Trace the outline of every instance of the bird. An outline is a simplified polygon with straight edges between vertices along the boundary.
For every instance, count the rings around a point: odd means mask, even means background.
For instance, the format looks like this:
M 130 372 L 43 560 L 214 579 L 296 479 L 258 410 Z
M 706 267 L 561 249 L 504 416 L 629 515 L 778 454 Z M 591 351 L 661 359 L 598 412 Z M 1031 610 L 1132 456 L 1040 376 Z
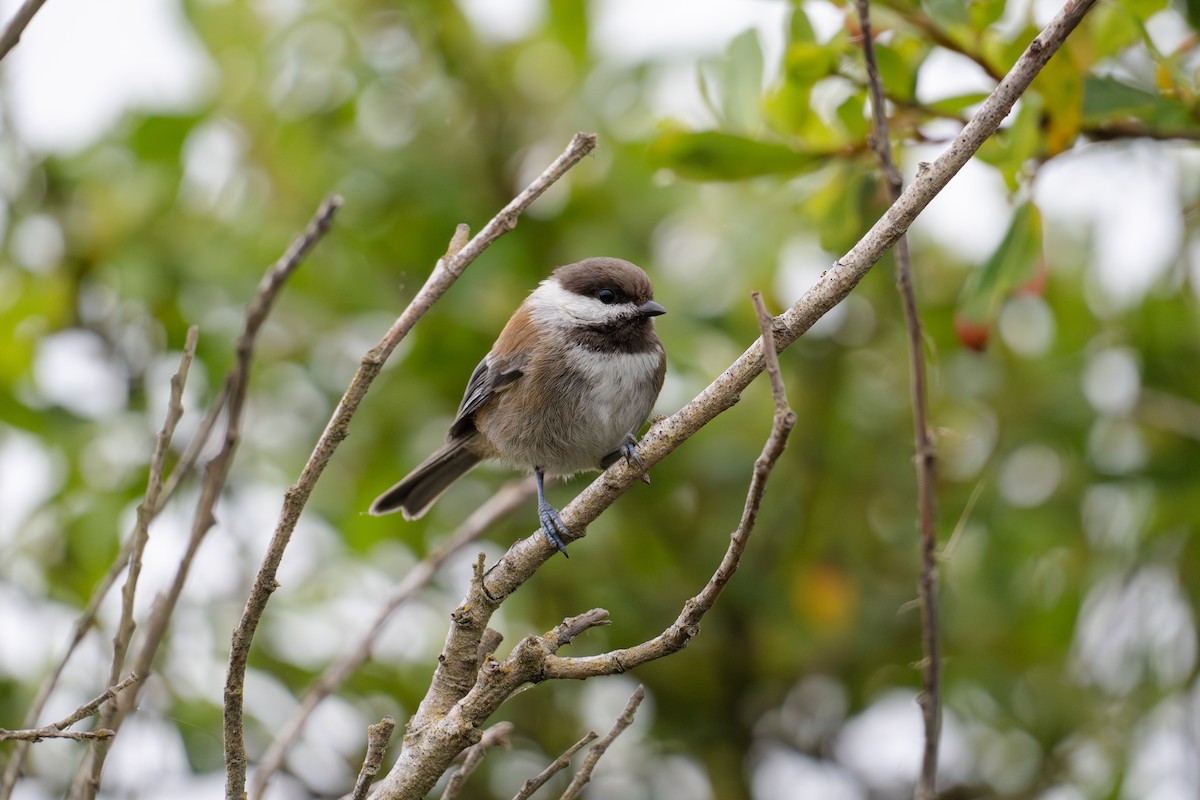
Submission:
M 654 318 L 667 312 L 654 298 L 651 280 L 639 266 L 615 257 L 594 257 L 557 268 L 532 291 L 512 315 L 491 348 L 472 373 L 445 444 L 374 501 L 368 511 L 375 516 L 400 511 L 407 520 L 418 519 L 456 481 L 487 458 L 535 475 L 539 524 L 551 546 L 567 556 L 565 538 L 572 538 L 558 511 L 545 499 L 545 476 L 569 476 L 584 470 L 603 470 L 621 458 L 642 468 L 643 480 L 649 481 L 637 451 L 637 437 L 661 390 L 666 372 L 665 350 L 655 331 Z

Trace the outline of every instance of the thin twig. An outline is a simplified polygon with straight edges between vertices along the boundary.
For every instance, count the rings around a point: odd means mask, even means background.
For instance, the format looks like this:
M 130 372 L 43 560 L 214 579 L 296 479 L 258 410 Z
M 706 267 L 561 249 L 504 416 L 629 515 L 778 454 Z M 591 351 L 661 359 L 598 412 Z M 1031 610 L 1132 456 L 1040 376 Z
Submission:
M 918 591 L 922 612 L 923 690 L 919 698 L 924 724 L 924 743 L 922 765 L 915 793 L 917 800 L 933 800 L 936 796 L 936 782 L 941 723 L 941 663 L 938 618 L 935 507 L 936 472 L 936 451 L 929 425 L 927 378 L 921 321 L 914 288 L 914 282 L 906 235 L 901 235 L 895 244 L 896 282 L 901 299 L 907 332 L 916 459 L 920 573 Z M 896 204 L 903 190 L 902 178 L 892 158 L 883 86 L 875 56 L 871 28 L 869 0 L 856 0 L 873 115 L 872 143 L 886 181 L 891 202 Z
M 536 776 L 525 781 L 525 782 L 512 800 L 527 800 L 556 774 L 566 768 L 575 754 L 581 749 L 596 739 L 598 734 L 594 731 L 589 731 L 584 737 L 574 744 Z
M 84 637 L 94 624 L 101 603 L 120 574 L 128 567 L 121 617 L 114 643 L 114 653 L 109 681 L 114 684 L 119 677 L 133 629 L 132 611 L 133 591 L 141 565 L 141 553 L 148 537 L 149 525 L 162 509 L 171 492 L 163 488 L 163 468 L 175 428 L 183 413 L 182 394 L 197 342 L 198 328 L 192 325 L 187 333 L 180 365 L 170 382 L 171 390 L 164 424 L 157 437 L 143 502 L 138 506 L 135 528 L 124 542 L 117 556 L 95 589 L 84 611 L 75 622 L 70 641 L 55 666 L 43 681 L 26 716 L 26 726 L 31 725 L 41 714 L 65 668 Z M 0 787 L 0 800 L 8 800 L 22 769 L 27 745 L 18 745 L 6 767 Z M 181 461 L 172 476 L 187 472 L 191 466 Z
M 176 425 L 183 416 L 182 400 L 184 387 L 197 344 L 198 328 L 193 325 L 188 330 L 179 369 L 170 381 L 170 393 L 167 411 L 163 426 L 157 437 L 151 461 L 144 499 L 137 509 L 135 526 L 130 538 L 131 544 L 126 579 L 122 592 L 121 614 L 113 641 L 113 655 L 110 671 L 110 683 L 115 683 L 121 673 L 134 630 L 134 602 L 142 565 L 142 556 L 149 539 L 149 527 L 163 487 L 163 471 Z
M 488 594 L 481 561 L 478 565 L 468 600 L 450 616 L 454 622 L 431 688 L 410 722 L 402 751 L 389 774 L 377 787 L 381 799 L 423 797 L 446 769 L 455 755 L 478 739 L 478 721 L 486 719 L 524 684 L 549 679 L 577 679 L 618 673 L 682 649 L 699 632 L 699 621 L 714 603 L 738 566 L 759 511 L 767 478 L 785 446 L 796 418 L 783 395 L 770 316 L 765 314 L 760 324 L 766 341 L 776 409 L 771 433 L 755 466 L 743 514 L 720 565 L 701 593 L 687 602 L 675 623 L 653 640 L 631 648 L 590 657 L 562 658 L 556 652 L 584 631 L 608 623 L 606 610 L 594 609 L 566 620 L 542 636 L 526 636 L 503 662 L 491 660 L 476 669 L 474 655 L 457 651 L 469 638 L 456 636 L 456 632 L 474 625 L 499 603 Z
M 47 0 L 26 0 L 13 16 L 0 38 L 0 61 L 18 44 L 24 31 L 36 14 Z
M 252 359 L 257 337 L 284 283 L 328 230 L 342 202 L 339 196 L 331 196 L 324 201 L 303 233 L 294 239 L 286 251 L 265 273 L 246 311 L 244 328 L 236 346 L 237 359 L 227 379 L 230 389 L 226 415 L 226 426 L 221 449 L 207 464 L 188 543 L 168 592 L 158 597 L 153 605 L 142 644 L 134 663 L 134 670 L 143 675 L 149 674 L 188 576 L 193 559 L 208 532 L 215 523 L 214 508 L 222 491 L 239 444 L 242 416 L 248 391 Z M 103 767 L 109 748 L 108 741 L 96 742 L 77 772 L 69 796 L 71 800 L 92 800 L 98 790 Z M 107 708 L 100 721 L 116 731 L 136 704 L 137 691 L 122 696 L 119 702 Z
M 247 769 L 243 726 L 244 686 L 250 648 L 257 628 L 271 595 L 277 587 L 276 574 L 292 534 L 316 482 L 338 446 L 349 435 L 349 425 L 354 413 L 386 360 L 415 324 L 450 287 L 474 259 L 497 238 L 515 227 L 520 214 L 573 166 L 595 148 L 597 135 L 580 133 L 574 137 L 564 152 L 537 178 L 465 245 L 440 260 L 422 288 L 378 344 L 366 354 L 305 465 L 297 482 L 287 490 L 277 525 L 263 558 L 241 617 L 232 638 L 224 697 L 224 754 L 226 770 L 226 796 L 228 800 L 243 800 Z M 452 251 L 463 236 L 458 235 L 451 246 Z
M 102 727 L 92 731 L 80 732 L 72 732 L 65 730 L 83 719 L 94 716 L 103 704 L 115 698 L 122 692 L 140 680 L 140 676 L 132 672 L 123 680 L 111 686 L 99 696 L 81 706 L 62 720 L 37 728 L 18 730 L 0 729 L 0 741 L 15 740 L 31 743 L 50 738 L 81 740 L 94 739 L 107 739 L 115 736 L 115 731 Z
M 580 679 L 621 672 L 681 650 L 699 633 L 701 620 L 713 606 L 737 569 L 757 520 L 768 479 L 784 449 L 797 420 L 797 415 L 789 406 L 779 366 L 774 334 L 775 320 L 767 313 L 760 294 L 756 291 L 752 296 L 764 345 L 765 369 L 770 378 L 774 408 L 772 429 L 755 464 L 741 519 L 733 532 L 724 557 L 709 581 L 699 594 L 687 601 L 675 622 L 655 638 L 631 647 L 594 656 L 574 657 L 547 656 L 544 667 L 545 678 Z
M 282 766 L 288 750 L 299 736 L 316 707 L 342 684 L 369 659 L 373 647 L 396 610 L 407 602 L 429 583 L 447 560 L 478 539 L 498 521 L 509 514 L 532 496 L 535 486 L 532 478 L 523 478 L 506 484 L 466 519 L 455 532 L 408 572 L 379 612 L 370 628 L 361 636 L 356 645 L 328 667 L 307 690 L 290 717 L 285 721 L 257 764 L 251 786 L 250 796 L 258 798 L 263 796 L 272 777 Z
M 467 750 L 463 764 L 451 778 L 441 796 L 441 800 L 455 800 L 460 793 L 467 779 L 483 760 L 487 750 L 498 745 L 508 749 L 510 745 L 507 738 L 513 727 L 512 722 L 501 722 L 488 728 L 484 733 L 480 741 Z
M 368 746 L 366 755 L 351 795 L 350 800 L 366 800 L 370 787 L 382 764 L 383 758 L 396 724 L 394 718 L 390 716 L 384 716 L 381 721 L 368 727 Z
M 560 800 L 574 800 L 589 781 L 596 764 L 617 737 L 632 724 L 637 710 L 645 695 L 644 685 L 639 685 L 629 699 L 625 708 L 605 737 L 591 746 L 580 768 L 567 788 L 560 797 Z

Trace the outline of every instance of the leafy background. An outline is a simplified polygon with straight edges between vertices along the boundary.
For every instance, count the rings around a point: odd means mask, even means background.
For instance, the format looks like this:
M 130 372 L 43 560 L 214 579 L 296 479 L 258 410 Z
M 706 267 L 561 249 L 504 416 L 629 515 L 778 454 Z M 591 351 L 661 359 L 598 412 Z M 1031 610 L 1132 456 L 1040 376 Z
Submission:
M 0 722 L 13 728 L 131 524 L 186 325 L 202 328 L 181 444 L 231 361 L 242 310 L 261 275 L 328 192 L 346 197 L 334 231 L 290 283 L 261 340 L 240 459 L 138 714 L 119 738 L 104 784 L 109 797 L 217 796 L 221 783 L 220 696 L 228 640 L 280 504 L 358 361 L 420 284 L 461 220 L 479 228 L 579 130 L 598 130 L 602 146 L 483 256 L 402 347 L 368 399 L 303 518 L 253 655 L 247 693 L 251 761 L 315 674 L 355 639 L 393 584 L 508 475 L 481 469 L 416 524 L 364 516 L 369 501 L 440 442 L 470 371 L 516 304 L 552 266 L 603 253 L 643 263 L 655 279 L 671 372 L 657 410 L 669 414 L 702 388 L 757 336 L 748 292 L 763 288 L 776 310 L 787 306 L 881 214 L 886 196 L 869 149 L 864 80 L 853 9 L 837 2 L 774 3 L 780 26 L 730 31 L 717 51 L 629 56 L 601 46 L 607 3 L 536 3 L 525 26 L 501 28 L 474 3 L 239 3 L 192 0 L 181 7 L 206 62 L 204 88 L 186 110 L 129 110 L 95 142 L 49 153 L 26 140 L 7 100 L 0 158 Z M 913 230 L 914 265 L 932 371 L 932 412 L 941 458 L 938 491 L 946 713 L 942 781 L 948 796 L 1180 798 L 1200 792 L 1196 631 L 1200 438 L 1196 242 L 1200 174 L 1193 9 L 1161 0 L 1112 0 L 1092 12 L 973 164 Z M 605 730 L 638 680 L 650 691 L 637 723 L 600 765 L 590 797 L 897 797 L 909 794 L 920 750 L 914 475 L 903 324 L 887 258 L 845 302 L 786 353 L 782 367 L 801 422 L 775 475 L 745 563 L 689 650 L 621 678 L 535 687 L 501 711 L 517 725 L 512 752 L 490 754 L 468 796 L 503 798 L 589 727 Z M 614 625 L 588 633 L 573 652 L 596 652 L 653 637 L 708 578 L 738 517 L 750 466 L 770 425 L 770 398 L 757 385 L 598 521 L 566 560 L 552 560 L 496 618 L 509 643 L 595 605 L 609 609 Z M 1053 11 L 1052 3 L 884 0 L 873 8 L 880 62 L 905 171 L 935 156 Z M 467 553 L 398 615 L 368 665 L 319 710 L 275 785 L 275 797 L 337 797 L 353 782 L 368 722 L 416 708 L 474 557 Z M 144 605 L 172 575 L 196 493 L 192 487 L 154 525 L 141 596 Z M 110 602 L 47 715 L 98 694 L 117 606 Z M 74 743 L 40 743 L 19 797 L 57 797 L 80 751 Z M 497 527 L 484 546 L 491 558 L 533 528 L 532 505 Z M 689 24 L 685 7 L 645 25 Z M 562 504 L 583 481 L 551 491 Z

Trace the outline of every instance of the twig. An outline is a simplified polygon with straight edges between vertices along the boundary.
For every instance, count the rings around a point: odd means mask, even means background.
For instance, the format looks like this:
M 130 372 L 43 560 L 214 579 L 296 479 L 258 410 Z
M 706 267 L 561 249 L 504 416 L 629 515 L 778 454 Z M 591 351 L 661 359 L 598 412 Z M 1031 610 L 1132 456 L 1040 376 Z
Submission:
M 478 539 L 499 520 L 509 514 L 532 496 L 535 486 L 531 477 L 508 482 L 465 520 L 453 534 L 407 573 L 392 595 L 378 613 L 370 629 L 362 635 L 356 645 L 328 667 L 304 694 L 290 718 L 286 720 L 258 763 L 251 786 L 250 797 L 262 797 L 272 777 L 282 766 L 288 750 L 299 736 L 311 715 L 319 703 L 335 691 L 360 667 L 367 661 L 377 640 L 396 610 L 407 602 L 429 583 L 448 559 Z
M 26 0 L 10 21 L 0 38 L 0 61 L 18 44 L 24 31 L 36 14 L 47 0 Z
M 499 602 L 487 592 L 487 577 L 479 566 L 467 600 L 450 616 L 454 622 L 429 691 L 410 722 L 402 751 L 387 777 L 378 785 L 379 799 L 423 797 L 449 765 L 454 756 L 477 739 L 479 722 L 488 718 L 505 700 L 526 683 L 558 678 L 580 679 L 605 674 L 614 674 L 682 649 L 699 632 L 698 622 L 714 603 L 736 568 L 758 514 L 767 477 L 783 450 L 796 418 L 782 395 L 782 381 L 773 378 L 776 408 L 771 434 L 756 464 L 741 521 L 731 537 L 725 557 L 701 593 L 687 602 L 677 621 L 655 639 L 632 648 L 591 657 L 561 658 L 556 652 L 585 630 L 607 623 L 607 612 L 598 608 L 568 619 L 541 637 L 530 636 L 520 641 L 504 662 L 487 661 L 476 671 L 473 658 L 460 648 L 477 638 L 457 635 L 487 617 Z M 761 325 L 768 347 L 769 371 L 779 376 L 770 316 L 764 316 Z M 514 545 L 514 549 L 528 543 L 527 539 Z
M 633 722 L 636 711 L 645 696 L 644 686 L 639 685 L 630 698 L 623 712 L 617 719 L 613 727 L 605 737 L 591 746 L 580 768 L 567 788 L 560 797 L 560 800 L 572 800 L 578 796 L 590 778 L 596 764 L 616 738 Z
M 738 567 L 757 519 L 768 479 L 797 421 L 797 416 L 789 406 L 779 367 L 773 331 L 774 320 L 766 311 L 760 294 L 756 291 L 752 296 L 763 340 L 767 371 L 771 381 L 774 410 L 772 429 L 755 464 L 741 519 L 737 527 L 730 536 L 730 542 L 719 566 L 700 593 L 686 602 L 675 622 L 655 638 L 632 647 L 594 656 L 565 658 L 554 655 L 547 656 L 544 666 L 545 678 L 582 679 L 621 672 L 681 650 L 699 633 L 699 622 L 713 606 Z
M 149 525 L 162 509 L 170 492 L 163 489 L 163 471 L 166 457 L 175 428 L 183 413 L 182 392 L 194 354 L 199 330 L 192 325 L 187 333 L 180 365 L 170 382 L 171 390 L 164 424 L 158 435 L 150 466 L 147 487 L 142 504 L 138 507 L 135 527 L 90 598 L 87 606 L 74 625 L 71 640 L 55 666 L 43 681 L 26 717 L 26 725 L 31 725 L 41 713 L 71 657 L 95 622 L 100 604 L 122 571 L 129 567 L 123 600 L 122 613 L 114 643 L 114 655 L 109 680 L 112 684 L 118 680 L 133 630 L 132 609 L 133 595 L 141 565 L 141 554 L 148 538 Z M 5 769 L 3 780 L 0 784 L 0 800 L 8 800 L 24 763 L 26 745 L 19 745 Z M 176 468 L 175 475 L 186 472 L 191 466 L 182 462 Z
M 569 766 L 572 757 L 582 748 L 596 739 L 598 734 L 594 731 L 589 731 L 585 736 L 569 748 L 539 774 L 525 781 L 525 782 L 512 800 L 527 800 L 556 774 Z
M 294 240 L 282 256 L 264 274 L 255 296 L 247 307 L 244 328 L 236 346 L 237 360 L 226 380 L 230 388 L 226 416 L 226 427 L 221 449 L 207 464 L 188 543 L 168 592 L 156 598 L 134 666 L 135 672 L 148 675 L 188 576 L 192 562 L 209 529 L 215 524 L 214 509 L 223 488 L 239 443 L 242 415 L 248 390 L 251 364 L 257 337 L 284 283 L 328 230 L 342 202 L 339 196 L 331 196 L 324 201 L 303 233 Z M 73 800 L 91 800 L 98 790 L 103 766 L 109 747 L 108 741 L 96 743 L 77 771 L 69 797 Z M 102 716 L 101 721 L 116 731 L 136 703 L 136 691 L 124 696 Z
M 916 455 L 918 528 L 919 532 L 920 572 L 918 591 L 922 610 L 923 690 L 919 698 L 924 724 L 924 744 L 921 770 L 915 794 L 917 800 L 933 800 L 936 796 L 936 782 L 941 723 L 941 665 L 938 620 L 935 507 L 936 469 L 936 449 L 930 432 L 926 367 L 924 355 L 922 326 L 915 293 L 907 237 L 901 234 L 895 245 L 896 283 L 901 298 L 907 333 L 911 375 L 910 386 Z M 872 144 L 885 177 L 891 202 L 896 203 L 902 193 L 902 178 L 892 158 L 883 86 L 876 61 L 871 30 L 869 0 L 855 0 L 862 34 L 862 46 L 871 96 L 874 129 Z
M 123 680 L 111 686 L 99 696 L 81 706 L 64 719 L 39 728 L 16 730 L 0 729 L 0 741 L 15 740 L 31 743 L 50 738 L 81 740 L 94 739 L 94 740 L 107 739 L 115 736 L 115 731 L 102 727 L 92 731 L 80 732 L 71 732 L 66 729 L 83 719 L 94 716 L 103 704 L 113 699 L 126 689 L 139 681 L 141 676 L 132 673 Z
M 441 796 L 441 800 L 453 800 L 458 797 L 467 779 L 483 760 L 487 750 L 498 745 L 508 748 L 510 746 L 507 737 L 514 725 L 509 722 L 501 722 L 488 728 L 484 733 L 480 741 L 467 750 L 464 762 L 457 772 L 451 778 Z
M 287 490 L 275 531 L 264 555 L 241 617 L 233 634 L 224 697 L 224 754 L 226 769 L 226 797 L 230 800 L 240 800 L 244 797 L 247 770 L 243 725 L 243 699 L 245 676 L 252 641 L 271 594 L 277 587 L 276 575 L 287 545 L 315 484 L 340 443 L 348 435 L 351 418 L 386 360 L 415 324 L 450 287 L 473 260 L 498 237 L 514 228 L 521 213 L 596 146 L 596 134 L 576 134 L 563 153 L 537 178 L 466 244 L 455 250 L 462 237 L 461 228 L 446 257 L 440 259 L 425 284 L 378 344 L 365 355 L 352 381 L 339 403 L 295 484 Z
M 351 796 L 350 800 L 366 800 L 370 786 L 381 766 L 383 758 L 396 724 L 394 718 L 390 716 L 384 716 L 381 721 L 368 727 L 368 746 L 366 755 Z
M 115 736 L 115 731 L 105 728 L 100 728 L 90 731 L 60 731 L 53 728 L 41 728 L 39 729 L 24 729 L 16 730 L 0 729 L 0 742 L 7 741 L 18 741 L 28 744 L 32 744 L 47 739 L 62 739 L 79 741 L 98 740 L 108 739 Z
M 157 437 L 154 451 L 151 459 L 146 491 L 143 502 L 137 507 L 135 527 L 130 537 L 131 545 L 126 579 L 122 592 L 122 610 L 113 641 L 113 656 L 110 671 L 110 683 L 116 682 L 122 670 L 134 630 L 134 602 L 142 565 L 142 556 L 149 539 L 149 528 L 163 488 L 163 472 L 174 431 L 183 414 L 182 395 L 197 343 L 198 329 L 194 324 L 188 330 L 179 369 L 170 381 L 170 393 L 167 411 L 163 426 Z

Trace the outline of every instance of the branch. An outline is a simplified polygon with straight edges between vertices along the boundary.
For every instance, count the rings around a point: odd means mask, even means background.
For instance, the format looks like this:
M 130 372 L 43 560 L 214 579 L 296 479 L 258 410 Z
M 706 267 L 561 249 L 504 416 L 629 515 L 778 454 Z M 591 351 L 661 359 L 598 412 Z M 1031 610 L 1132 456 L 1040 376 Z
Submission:
M 701 620 L 712 607 L 738 567 L 757 519 L 768 479 L 797 421 L 797 416 L 789 406 L 780 372 L 773 334 L 773 320 L 766 311 L 760 293 L 754 292 L 753 299 L 765 345 L 766 367 L 771 383 L 774 406 L 772 430 L 755 464 L 741 519 L 730 540 L 726 553 L 714 574 L 699 594 L 687 601 L 675 622 L 655 638 L 632 647 L 594 656 L 571 658 L 548 655 L 544 665 L 544 678 L 581 679 L 624 672 L 649 661 L 664 657 L 682 649 L 699 633 Z
M 390 716 L 384 716 L 381 722 L 368 726 L 368 746 L 366 756 L 349 800 L 366 800 L 371 783 L 381 767 L 382 761 L 396 724 L 394 718 Z
M 930 432 L 926 367 L 924 355 L 922 326 L 915 294 L 907 238 L 902 235 L 896 243 L 895 250 L 897 288 L 900 293 L 907 332 L 910 369 L 910 395 L 912 404 L 916 455 L 918 524 L 921 562 L 918 592 L 922 611 L 923 689 L 919 699 L 924 721 L 924 745 L 921 770 L 915 795 L 918 800 L 933 800 L 936 796 L 936 782 L 941 723 L 941 661 L 938 628 L 937 571 L 935 556 L 937 537 L 934 515 L 936 478 L 936 449 Z M 871 30 L 869 0 L 855 0 L 862 33 L 862 45 L 870 89 L 874 128 L 872 143 L 887 183 L 890 200 L 894 205 L 901 196 L 902 178 L 892 159 L 883 86 L 876 61 Z
M 258 334 L 285 282 L 329 229 L 342 201 L 339 196 L 331 196 L 324 201 L 303 233 L 294 240 L 282 256 L 264 274 L 255 296 L 247 307 L 244 328 L 236 345 L 237 360 L 226 379 L 229 388 L 225 435 L 221 450 L 207 464 L 188 543 L 168 593 L 156 598 L 134 666 L 139 675 L 148 675 L 190 571 L 191 564 L 209 529 L 215 524 L 214 509 L 225 483 L 240 440 L 240 426 L 249 384 L 251 363 Z M 95 797 L 109 746 L 107 741 L 97 742 L 77 771 L 69 797 L 73 800 L 90 800 Z M 137 691 L 124 696 L 100 718 L 104 726 L 118 730 L 124 719 L 136 707 Z
M 64 730 L 81 720 L 95 715 L 103 704 L 117 697 L 120 693 L 140 680 L 140 676 L 132 672 L 123 680 L 111 686 L 99 696 L 81 706 L 65 718 L 57 722 L 38 728 L 19 730 L 0 729 L 0 741 L 15 740 L 31 743 L 50 738 L 81 740 L 97 740 L 108 739 L 114 736 L 116 731 L 102 727 L 92 731 L 72 732 Z
M 26 0 L 10 21 L 0 38 L 0 61 L 18 44 L 24 31 L 36 14 L 47 0 Z
M 502 746 L 507 750 L 510 746 L 507 737 L 514 725 L 509 722 L 501 722 L 487 729 L 483 734 L 479 742 L 467 750 L 465 759 L 463 764 L 448 783 L 442 795 L 440 800 L 453 800 L 458 797 L 466 780 L 482 761 L 487 750 L 498 745 Z
M 429 583 L 448 559 L 478 539 L 499 520 L 511 513 L 533 494 L 534 483 L 531 477 L 508 483 L 466 519 L 453 534 L 406 574 L 392 595 L 378 613 L 372 625 L 353 648 L 328 667 L 306 692 L 291 717 L 285 722 L 257 765 L 252 782 L 250 796 L 263 797 L 270 780 L 282 766 L 288 750 L 299 736 L 311 715 L 321 701 L 335 691 L 370 658 L 371 650 L 395 611 Z M 494 651 L 497 641 L 486 655 Z
M 772 326 L 776 351 L 786 348 L 850 292 L 1002 122 L 1032 80 L 1096 1 L 1079 0 L 1068 4 L 1036 38 L 947 149 L 933 164 L 922 164 L 916 179 L 853 249 L 841 258 Z M 474 582 L 453 617 L 439 665 L 425 699 L 412 719 L 399 759 L 377 789 L 381 798 L 419 797 L 432 786 L 454 755 L 472 743 L 470 736 L 452 729 L 463 720 L 463 685 L 448 679 L 445 661 L 474 653 L 492 615 L 504 599 L 520 587 L 555 552 L 538 531 L 516 542 L 480 582 Z M 581 531 L 642 475 L 642 469 L 652 467 L 714 418 L 737 403 L 743 391 L 765 366 L 763 339 L 758 340 L 681 411 L 654 424 L 640 442 L 641 467 L 633 468 L 619 460 L 560 512 L 564 522 L 572 531 Z M 456 697 L 462 698 L 445 717 L 431 712 L 431 708 L 442 708 Z M 568 662 L 578 668 L 585 659 L 574 659 Z M 479 679 L 488 674 L 486 664 Z
M 525 781 L 525 782 L 512 800 L 527 800 L 556 774 L 567 767 L 575 753 L 597 738 L 596 731 L 589 731 L 585 736 L 573 745 L 540 773 L 536 776 Z
M 108 682 L 117 683 L 133 631 L 133 592 L 140 572 L 142 552 L 148 539 L 149 525 L 162 509 L 170 492 L 163 489 L 163 469 L 174 431 L 183 413 L 182 394 L 197 342 L 198 329 L 193 325 L 187 333 L 180 365 L 170 382 L 171 390 L 164 424 L 156 439 L 143 503 L 138 507 L 135 527 L 97 587 L 84 611 L 74 625 L 71 640 L 54 668 L 43 681 L 27 714 L 25 724 L 30 725 L 40 716 L 67 664 L 84 637 L 94 624 L 100 605 L 121 572 L 129 567 L 118 631 L 114 641 L 114 654 Z M 10 797 L 23 765 L 28 745 L 20 745 L 15 750 L 5 770 L 3 780 L 0 784 L 0 798 L 6 800 Z M 191 465 L 181 461 L 172 476 L 187 472 Z
M 633 722 L 636 711 L 645 696 L 644 686 L 639 685 L 630 698 L 624 710 L 606 736 L 591 747 L 583 763 L 566 790 L 561 795 L 560 800 L 572 800 L 578 796 L 590 778 L 596 764 L 616 738 Z
M 597 136 L 581 133 L 574 137 L 564 152 L 537 178 L 465 245 L 460 242 L 466 235 L 461 225 L 446 256 L 439 260 L 425 284 L 378 344 L 365 355 L 351 383 L 339 403 L 295 484 L 287 490 L 277 525 L 232 638 L 229 664 L 224 692 L 226 791 L 227 800 L 240 800 L 244 797 L 247 770 L 243 724 L 243 699 L 245 676 L 252 641 L 271 594 L 277 587 L 276 575 L 287 545 L 315 484 L 340 443 L 348 436 L 351 418 L 388 357 L 416 323 L 451 286 L 473 260 L 497 238 L 515 227 L 519 214 L 595 147 Z
M 565 620 L 545 635 L 525 637 L 504 661 L 488 660 L 477 668 L 472 654 L 461 648 L 483 637 L 461 636 L 462 631 L 471 629 L 500 602 L 489 592 L 481 558 L 466 601 L 452 615 L 453 624 L 431 687 L 409 724 L 401 754 L 378 789 L 380 799 L 424 797 L 459 752 L 477 741 L 479 725 L 525 684 L 549 679 L 580 678 L 617 673 L 682 649 L 699 632 L 698 622 L 714 603 L 736 569 L 757 516 L 768 475 L 783 450 L 796 417 L 787 405 L 778 371 L 770 316 L 761 311 L 761 299 L 756 294 L 756 306 L 763 315 L 760 322 L 768 348 L 776 410 L 771 436 L 756 464 L 742 517 L 720 566 L 700 594 L 688 601 L 675 624 L 655 639 L 632 648 L 591 657 L 561 658 L 556 652 L 589 628 L 607 624 L 608 612 L 598 608 Z M 547 543 L 542 553 L 546 558 L 553 552 Z
M 157 508 L 163 487 L 163 472 L 174 431 L 183 414 L 182 398 L 184 386 L 197 344 L 198 328 L 193 325 L 188 330 L 179 369 L 170 381 L 170 394 L 166 416 L 163 426 L 157 437 L 154 451 L 151 459 L 146 491 L 143 502 L 138 506 L 135 526 L 130 538 L 131 545 L 128 560 L 128 571 L 122 593 L 122 609 L 113 643 L 113 656 L 110 672 L 110 683 L 116 682 L 122 670 L 134 630 L 134 602 L 142 565 L 143 553 L 149 539 L 149 526 Z

